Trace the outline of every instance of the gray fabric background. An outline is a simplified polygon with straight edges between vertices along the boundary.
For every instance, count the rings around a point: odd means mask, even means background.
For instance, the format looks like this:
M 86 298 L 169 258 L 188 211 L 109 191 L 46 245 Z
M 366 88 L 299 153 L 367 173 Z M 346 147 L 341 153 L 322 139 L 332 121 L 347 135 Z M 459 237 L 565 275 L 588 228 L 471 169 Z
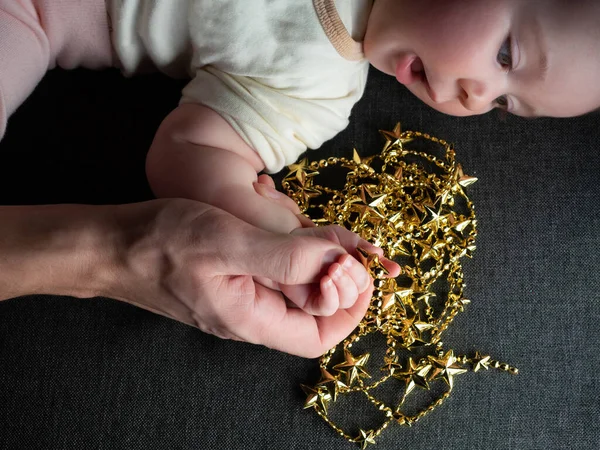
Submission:
M 518 377 L 495 371 L 460 375 L 449 401 L 411 428 L 393 426 L 384 432 L 374 449 L 600 449 L 600 420 L 599 380 L 600 259 L 599 114 L 573 119 L 501 119 L 495 113 L 473 118 L 446 117 L 420 104 L 392 79 L 373 71 L 364 99 L 355 108 L 350 127 L 311 156 L 349 155 L 353 146 L 366 154 L 380 151 L 382 141 L 377 129 L 391 129 L 398 120 L 408 129 L 425 131 L 454 143 L 465 172 L 480 179 L 468 191 L 476 206 L 479 222 L 478 247 L 472 260 L 465 260 L 466 295 L 473 302 L 445 334 L 445 346 L 463 354 L 479 349 L 520 368 Z M 317 363 L 255 346 L 217 339 L 175 322 L 113 300 L 36 296 L 0 302 L 0 449 L 309 449 L 338 450 L 358 448 L 337 436 L 313 411 L 302 409 L 304 397 L 298 384 L 318 379 Z M 0 204 L 71 203 L 125 203 L 152 198 L 144 177 L 144 157 L 158 123 L 177 102 L 181 83 L 156 75 L 124 80 L 117 72 L 53 71 L 11 120 L 6 138 L 0 145 Z M 345 421 L 364 417 L 363 411 L 346 409 L 335 414 Z

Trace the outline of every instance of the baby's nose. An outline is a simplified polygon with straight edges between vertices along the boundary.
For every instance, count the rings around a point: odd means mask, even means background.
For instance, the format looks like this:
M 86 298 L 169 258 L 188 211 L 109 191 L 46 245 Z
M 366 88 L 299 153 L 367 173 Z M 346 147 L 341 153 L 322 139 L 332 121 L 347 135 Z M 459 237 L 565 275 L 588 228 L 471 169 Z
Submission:
M 427 91 L 429 96 L 433 102 L 439 104 L 451 101 L 456 100 L 459 94 L 459 90 L 456 85 L 452 85 L 451 83 L 441 83 L 429 82 L 426 86 Z
M 458 80 L 459 90 L 458 98 L 462 105 L 469 111 L 476 112 L 489 109 L 497 95 L 493 93 L 491 88 L 485 82 L 472 79 L 462 79 Z

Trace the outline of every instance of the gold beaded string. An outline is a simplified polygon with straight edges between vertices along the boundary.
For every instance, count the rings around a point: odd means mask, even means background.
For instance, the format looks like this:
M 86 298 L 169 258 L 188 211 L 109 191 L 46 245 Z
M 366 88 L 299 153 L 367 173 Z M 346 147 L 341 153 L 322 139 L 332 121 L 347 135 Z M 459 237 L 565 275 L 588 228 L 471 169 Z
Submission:
M 386 141 L 380 154 L 361 159 L 355 149 L 352 158 L 332 157 L 310 163 L 305 159 L 288 167 L 290 171 L 282 182 L 283 189 L 317 225 L 338 224 L 355 232 L 383 249 L 386 257 L 403 261 L 400 276 L 395 279 L 386 277 L 387 272 L 376 255 L 357 249 L 363 263 L 374 279 L 374 290 L 370 306 L 355 332 L 320 358 L 321 379 L 313 386 L 301 385 L 307 396 L 305 408 L 313 408 L 340 436 L 366 449 L 392 422 L 410 426 L 442 404 L 452 392 L 454 377 L 467 371 L 467 367 L 476 372 L 491 367 L 514 374 L 518 373 L 517 369 L 476 352 L 471 358 L 464 355 L 454 356 L 453 350 L 444 351 L 441 335 L 470 301 L 464 297 L 464 276 L 460 259 L 473 254 L 477 232 L 477 223 L 474 206 L 464 189 L 478 179 L 464 175 L 460 165 L 456 161 L 454 148 L 444 140 L 416 131 L 403 131 L 398 123 L 393 131 L 381 131 Z M 360 391 L 377 410 L 384 412 L 386 418 L 376 430 L 359 429 L 357 434 L 351 435 L 330 419 L 327 406 L 340 395 L 345 395 Z M 370 375 L 365 368 L 370 353 L 356 356 L 350 350 L 360 339 L 374 333 L 382 333 L 386 340 L 383 375 L 370 383 L 364 382 Z M 429 383 L 444 380 L 448 388 L 423 409 L 412 415 L 402 411 L 405 399 L 417 388 L 429 390 Z M 370 393 L 391 378 L 404 382 L 404 392 L 401 400 L 394 406 L 388 405 Z M 316 177 L 333 166 L 347 170 L 343 189 L 336 189 L 315 183 Z M 439 157 L 425 151 L 410 149 L 406 145 L 414 141 L 432 143 L 444 149 L 444 155 Z M 447 292 L 436 292 L 437 281 L 447 281 Z M 332 365 L 332 358 L 343 352 L 344 362 Z M 440 305 L 432 306 L 431 299 L 444 297 Z M 401 361 L 398 349 L 409 355 Z M 425 163 L 433 165 L 438 171 L 427 170 Z M 419 350 L 427 352 L 425 356 L 416 357 Z

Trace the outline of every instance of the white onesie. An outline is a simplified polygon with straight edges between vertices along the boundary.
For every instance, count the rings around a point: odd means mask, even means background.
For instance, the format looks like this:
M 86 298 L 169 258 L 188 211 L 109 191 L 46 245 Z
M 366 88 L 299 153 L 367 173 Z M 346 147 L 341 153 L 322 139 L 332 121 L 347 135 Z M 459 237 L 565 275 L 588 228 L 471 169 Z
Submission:
M 184 88 L 181 103 L 192 102 L 202 104 L 218 112 L 262 158 L 267 172 L 273 173 L 294 162 L 307 148 L 316 149 L 347 126 L 352 107 L 363 95 L 369 64 L 363 56 L 361 42 L 373 0 L 229 0 L 108 0 L 114 50 L 125 75 L 136 74 L 150 65 L 173 77 L 192 77 L 191 82 Z

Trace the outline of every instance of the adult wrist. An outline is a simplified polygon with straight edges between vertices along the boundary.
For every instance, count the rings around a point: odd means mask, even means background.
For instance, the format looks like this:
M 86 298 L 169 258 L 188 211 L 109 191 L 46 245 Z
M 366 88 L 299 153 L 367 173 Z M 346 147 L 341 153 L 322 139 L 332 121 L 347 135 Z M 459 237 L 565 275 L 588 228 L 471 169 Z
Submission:
M 114 272 L 118 259 L 124 232 L 117 218 L 120 206 L 66 205 L 41 205 L 37 206 L 0 206 L 0 300 L 33 294 L 44 294 L 65 295 L 84 298 L 101 295 L 108 290 L 115 276 Z

